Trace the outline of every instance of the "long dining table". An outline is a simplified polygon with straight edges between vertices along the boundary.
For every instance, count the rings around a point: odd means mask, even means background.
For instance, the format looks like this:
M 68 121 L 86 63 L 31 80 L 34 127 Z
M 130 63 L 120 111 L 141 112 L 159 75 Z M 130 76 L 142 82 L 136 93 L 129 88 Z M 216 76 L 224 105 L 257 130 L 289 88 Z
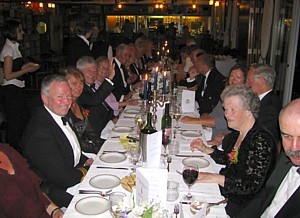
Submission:
M 211 136 L 211 129 L 202 127 L 201 125 L 185 124 L 179 121 L 180 128 L 173 130 L 172 141 L 178 141 L 180 145 L 179 155 L 170 155 L 172 160 L 169 166 L 168 181 L 177 181 L 179 184 L 179 198 L 172 202 L 167 202 L 166 207 L 168 211 L 168 217 L 178 217 L 174 213 L 174 205 L 179 204 L 180 208 L 179 217 L 183 218 L 196 217 L 190 211 L 190 205 L 186 204 L 181 204 L 180 202 L 184 201 L 183 198 L 188 192 L 188 186 L 184 183 L 181 173 L 184 166 L 182 162 L 185 158 L 193 157 L 201 160 L 199 168 L 199 172 L 209 172 L 218 173 L 222 166 L 217 164 L 207 155 L 199 151 L 191 152 L 190 148 L 190 144 L 194 137 L 183 133 L 198 131 L 202 139 L 205 143 Z M 109 163 L 101 158 L 101 155 L 108 151 L 125 151 L 124 147 L 120 142 L 119 136 L 123 134 L 123 130 L 120 132 L 113 129 L 109 134 L 108 138 L 94 159 L 94 161 L 85 177 L 78 187 L 71 202 L 65 212 L 64 217 L 70 218 L 83 217 L 91 217 L 107 218 L 111 217 L 109 210 L 97 215 L 87 215 L 81 212 L 80 207 L 84 207 L 80 203 L 91 197 L 99 197 L 99 194 L 80 194 L 78 190 L 87 190 L 104 191 L 107 189 L 100 189 L 92 183 L 94 182 L 99 175 L 113 175 L 120 179 L 131 174 L 132 172 L 128 158 L 118 163 Z M 220 192 L 218 184 L 213 183 L 196 183 L 191 187 L 191 192 L 195 199 L 205 202 L 211 203 L 220 201 L 224 199 Z M 134 116 L 135 116 L 134 111 L 140 111 L 140 105 L 135 106 L 127 106 L 121 114 L 119 119 L 115 127 L 123 128 L 128 127 L 134 131 L 136 131 Z M 210 207 L 210 211 L 205 217 L 228 217 L 225 210 L 225 204 Z M 122 192 L 129 196 L 131 193 L 123 188 L 121 184 L 113 188 L 112 192 Z M 161 156 L 160 168 L 167 168 L 167 164 L 166 157 Z M 198 116 L 197 112 L 190 114 L 184 114 L 182 115 Z M 173 127 L 177 124 L 173 119 Z M 108 199 L 108 196 L 102 198 Z

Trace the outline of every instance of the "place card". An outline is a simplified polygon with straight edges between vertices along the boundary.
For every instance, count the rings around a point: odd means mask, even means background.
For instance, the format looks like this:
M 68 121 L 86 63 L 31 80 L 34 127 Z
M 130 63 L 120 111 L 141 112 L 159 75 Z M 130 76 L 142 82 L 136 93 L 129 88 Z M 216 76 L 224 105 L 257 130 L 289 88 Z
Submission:
M 136 201 L 138 205 L 142 203 L 142 202 L 155 203 L 160 203 L 161 206 L 164 207 L 166 206 L 167 186 L 168 173 L 166 169 L 157 169 L 141 168 L 137 168 L 136 173 Z
M 182 108 L 182 112 L 185 113 L 193 113 L 195 109 L 195 91 L 185 90 L 183 90 L 182 95 L 182 104 L 181 102 Z
M 145 163 L 144 164 L 146 168 L 154 168 L 158 169 L 160 166 L 161 149 L 162 141 L 162 131 L 160 131 L 147 135 L 147 145 L 146 147 L 147 151 L 142 153 L 146 155 L 146 158 L 147 162 Z M 143 149 L 145 149 L 144 147 Z

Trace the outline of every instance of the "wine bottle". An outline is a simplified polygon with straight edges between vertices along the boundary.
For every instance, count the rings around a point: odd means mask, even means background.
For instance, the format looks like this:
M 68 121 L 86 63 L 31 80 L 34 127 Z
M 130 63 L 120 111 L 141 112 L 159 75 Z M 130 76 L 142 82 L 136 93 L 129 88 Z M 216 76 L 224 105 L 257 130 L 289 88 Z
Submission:
M 152 114 L 149 112 L 148 111 L 147 118 L 147 123 L 144 128 L 140 131 L 140 145 L 142 148 L 142 153 L 143 161 L 146 165 L 147 163 L 147 152 L 148 148 L 147 139 L 148 135 L 152 134 L 153 133 L 158 132 L 153 128 L 152 123 Z
M 150 82 L 148 82 L 147 98 L 148 101 L 152 101 L 153 97 L 153 93 L 151 89 L 151 87 L 152 83 Z
M 148 112 L 147 117 L 147 122 L 145 126 L 141 131 L 141 133 L 146 134 L 151 134 L 157 132 L 152 125 L 152 113 L 150 112 Z
M 166 146 L 170 143 L 171 139 L 172 129 L 172 118 L 169 113 L 169 103 L 166 103 L 165 106 L 165 112 L 163 116 L 161 121 L 162 137 L 162 143 L 166 150 Z

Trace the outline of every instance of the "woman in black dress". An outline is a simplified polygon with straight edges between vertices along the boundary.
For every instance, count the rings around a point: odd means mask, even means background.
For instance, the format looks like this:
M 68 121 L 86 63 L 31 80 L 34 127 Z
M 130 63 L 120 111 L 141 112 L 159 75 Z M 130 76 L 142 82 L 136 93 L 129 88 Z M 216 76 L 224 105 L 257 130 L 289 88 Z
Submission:
M 228 202 L 226 206 L 226 212 L 231 218 L 256 195 L 265 184 L 275 164 L 276 158 L 276 143 L 271 132 L 257 122 L 256 121 L 258 114 L 260 102 L 258 96 L 252 92 L 251 88 L 242 85 L 226 86 L 222 93 L 221 98 L 225 111 L 225 115 L 228 125 L 233 131 L 224 138 L 222 146 L 223 150 L 219 150 L 216 146 L 208 147 L 203 143 L 201 139 L 197 139 L 192 142 L 190 146 L 192 151 L 197 149 L 209 155 L 214 159 L 216 163 L 226 165 L 221 169 L 219 174 L 201 172 L 198 178 L 198 182 L 203 183 L 217 183 L 223 196 L 228 198 Z

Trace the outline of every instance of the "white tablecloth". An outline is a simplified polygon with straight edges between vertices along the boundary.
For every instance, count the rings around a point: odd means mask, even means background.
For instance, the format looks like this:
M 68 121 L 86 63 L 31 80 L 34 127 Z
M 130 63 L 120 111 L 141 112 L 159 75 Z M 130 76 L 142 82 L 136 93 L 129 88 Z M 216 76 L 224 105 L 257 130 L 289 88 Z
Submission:
M 124 150 L 123 145 L 121 145 L 118 138 L 114 138 L 120 134 L 118 134 L 112 131 L 108 139 L 104 144 L 96 157 L 85 178 L 79 186 L 79 189 L 92 190 L 98 190 L 89 184 L 90 179 L 97 175 L 106 174 L 111 174 L 119 177 L 120 179 L 132 172 L 131 170 L 109 169 L 104 169 L 96 168 L 97 166 L 124 167 L 128 167 L 129 165 L 128 159 L 120 163 L 109 164 L 100 160 L 100 156 L 104 150 Z M 178 203 L 182 200 L 183 196 L 187 194 L 188 189 L 181 176 L 176 170 L 182 171 L 183 167 L 182 161 L 185 157 L 172 156 L 172 161 L 170 165 L 170 171 L 168 174 L 168 180 L 174 180 L 180 183 L 180 197 L 174 202 L 167 202 L 167 208 L 169 212 L 169 217 L 175 217 L 173 210 L 175 203 Z M 215 202 L 224 199 L 221 195 L 217 184 L 206 184 L 196 183 L 191 190 L 193 195 L 198 199 L 208 202 Z M 81 199 L 91 196 L 98 196 L 95 194 L 79 194 L 77 191 L 65 213 L 65 218 L 88 217 L 107 217 L 107 218 L 111 217 L 109 210 L 103 213 L 95 216 L 89 215 L 84 215 L 78 212 L 75 208 L 76 203 Z M 211 135 L 211 129 L 202 129 L 202 125 L 189 125 L 179 122 L 181 129 L 190 130 L 196 130 L 201 131 L 203 140 L 210 139 Z M 191 140 L 187 140 L 181 137 L 180 133 L 181 131 L 177 130 L 175 140 L 179 141 L 180 145 L 180 154 L 191 154 L 189 147 Z M 198 151 L 193 154 L 202 154 L 205 159 L 209 161 L 209 166 L 200 169 L 200 171 L 211 172 L 218 172 L 222 166 L 216 164 L 209 156 Z M 212 207 L 207 217 L 227 217 L 225 210 L 224 205 L 220 205 Z M 117 126 L 127 126 L 134 127 L 134 118 L 123 118 L 129 115 L 123 113 L 118 121 Z M 181 205 L 180 217 L 193 217 L 189 210 L 189 205 Z M 120 191 L 129 194 L 121 185 L 113 188 L 113 191 Z M 161 168 L 166 168 L 166 160 L 162 159 L 161 164 Z M 132 106 L 128 108 L 137 108 Z M 176 126 L 174 122 L 172 126 Z

